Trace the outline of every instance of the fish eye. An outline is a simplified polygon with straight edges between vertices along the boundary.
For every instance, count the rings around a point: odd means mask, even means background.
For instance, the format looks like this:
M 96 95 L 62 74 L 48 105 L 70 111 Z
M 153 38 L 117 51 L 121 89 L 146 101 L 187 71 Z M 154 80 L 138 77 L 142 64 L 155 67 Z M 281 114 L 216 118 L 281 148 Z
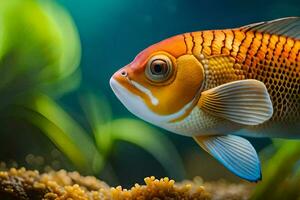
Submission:
M 171 61 L 167 56 L 163 55 L 158 55 L 154 56 L 148 61 L 145 72 L 147 78 L 154 82 L 161 82 L 166 80 L 169 78 L 172 71 L 172 65 Z

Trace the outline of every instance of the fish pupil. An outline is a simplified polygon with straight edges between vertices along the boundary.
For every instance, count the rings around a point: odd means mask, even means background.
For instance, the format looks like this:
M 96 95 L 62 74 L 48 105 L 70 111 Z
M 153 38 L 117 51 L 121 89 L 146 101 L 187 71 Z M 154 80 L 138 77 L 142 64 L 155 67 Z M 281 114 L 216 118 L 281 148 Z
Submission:
M 168 69 L 167 63 L 165 61 L 161 60 L 157 60 L 153 62 L 151 66 L 151 73 L 154 75 L 163 75 L 167 73 Z
M 155 64 L 154 67 L 154 72 L 157 74 L 161 74 L 162 72 L 162 66 L 159 64 Z

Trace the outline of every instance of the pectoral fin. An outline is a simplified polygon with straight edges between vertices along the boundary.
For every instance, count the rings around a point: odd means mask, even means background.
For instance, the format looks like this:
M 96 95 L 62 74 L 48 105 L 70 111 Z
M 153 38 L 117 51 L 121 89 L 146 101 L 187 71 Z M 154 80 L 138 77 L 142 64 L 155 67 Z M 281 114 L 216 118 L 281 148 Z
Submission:
M 241 124 L 246 125 L 257 125 L 262 123 L 266 121 L 272 117 L 273 112 L 273 108 L 271 100 L 267 90 L 265 86 L 262 82 L 252 79 L 248 79 L 246 80 L 242 80 L 230 82 L 208 90 L 201 93 L 201 96 L 199 101 L 199 105 L 203 110 L 208 112 L 213 115 Z
M 224 136 L 216 136 L 194 137 L 195 140 L 200 146 L 214 157 L 233 173 L 238 176 L 249 181 L 256 182 L 261 180 L 261 172 L 260 163 L 259 159 L 255 150 L 249 141 L 241 137 L 237 136 L 229 135 Z

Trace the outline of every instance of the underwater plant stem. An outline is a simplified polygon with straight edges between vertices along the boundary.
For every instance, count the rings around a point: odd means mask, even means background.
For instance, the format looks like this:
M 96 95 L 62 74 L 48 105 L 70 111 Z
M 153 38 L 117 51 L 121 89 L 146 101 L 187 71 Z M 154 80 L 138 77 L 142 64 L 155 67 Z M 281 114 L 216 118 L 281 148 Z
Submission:
M 89 137 L 87 133 L 83 130 L 79 124 L 75 121 L 65 112 L 52 100 L 48 97 L 44 95 L 37 95 L 28 99 L 28 103 L 24 103 L 19 105 L 18 113 L 17 117 L 22 117 L 42 130 L 52 141 L 79 169 L 88 173 L 95 173 L 100 171 L 103 167 L 103 159 L 97 150 L 94 144 Z
M 280 191 L 279 188 L 284 180 L 293 170 L 295 164 L 300 158 L 300 143 L 296 141 L 285 141 L 278 150 L 276 154 L 269 160 L 263 168 L 263 177 L 262 182 L 259 183 L 251 197 L 252 200 L 271 199 L 277 195 L 276 191 Z

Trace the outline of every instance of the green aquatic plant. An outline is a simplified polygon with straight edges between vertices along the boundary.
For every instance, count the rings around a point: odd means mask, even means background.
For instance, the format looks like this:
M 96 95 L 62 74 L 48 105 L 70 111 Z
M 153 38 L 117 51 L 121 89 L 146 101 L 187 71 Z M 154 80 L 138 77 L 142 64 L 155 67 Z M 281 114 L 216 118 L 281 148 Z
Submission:
M 76 166 L 81 168 L 92 161 L 90 158 L 92 145 L 90 138 L 81 131 L 76 128 L 75 123 L 70 124 L 68 117 L 60 107 L 55 103 L 54 99 L 78 86 L 80 82 L 79 64 L 80 58 L 80 47 L 79 36 L 71 18 L 67 12 L 53 1 L 19 0 L 11 0 L 9 1 L 0 1 L 0 92 L 1 97 L 0 101 L 1 119 L 9 116 L 13 116 L 17 118 L 24 117 L 29 122 L 40 128 L 71 160 Z M 58 122 L 69 128 L 61 129 L 58 128 Z M 81 143 L 87 144 L 80 149 L 81 145 L 77 143 L 79 136 Z M 57 137 L 63 138 L 68 138 L 68 139 L 60 141 Z M 27 113 L 23 115 L 25 109 Z M 81 153 L 77 150 L 81 149 Z
M 274 140 L 274 145 L 269 146 L 266 151 L 272 148 L 276 154 L 266 161 L 263 166 L 263 180 L 258 184 L 253 193 L 251 199 L 255 200 L 268 199 L 298 199 L 300 196 L 299 186 L 300 182 L 300 171 L 299 167 L 300 153 L 300 142 L 295 140 Z
M 80 80 L 78 64 L 80 60 L 80 44 L 77 31 L 70 17 L 63 8 L 52 1 L 18 0 L 12 0 L 8 1 L 0 1 L 0 67 L 1 77 L 0 82 L 1 108 L 29 94 L 38 92 L 50 94 L 54 96 L 64 93 L 77 86 Z
M 20 117 L 26 119 L 33 125 L 39 128 L 70 160 L 79 170 L 86 171 L 87 173 L 91 173 L 99 171 L 94 167 L 97 162 L 102 162 L 102 157 L 98 152 L 92 140 L 84 129 L 67 113 L 52 99 L 45 95 L 35 95 L 35 97 L 29 98 L 27 102 L 23 102 L 23 104 L 19 104 L 14 113 L 15 113 L 16 117 Z
M 0 93 L 1 97 L 0 101 L 1 119 L 9 116 L 19 119 L 23 119 L 46 135 L 71 162 L 75 165 L 78 170 L 95 174 L 99 173 L 104 167 L 116 141 L 125 141 L 138 146 L 147 151 L 159 161 L 170 175 L 183 178 L 183 169 L 181 161 L 175 148 L 169 140 L 145 123 L 131 119 L 121 119 L 115 120 L 111 117 L 110 106 L 104 101 L 91 94 L 82 98 L 83 107 L 88 121 L 91 126 L 92 134 L 84 128 L 75 120 L 56 102 L 57 98 L 77 87 L 80 82 L 80 72 L 79 68 L 80 54 L 80 47 L 79 36 L 70 16 L 65 10 L 54 2 L 49 0 L 40 1 L 32 0 L 11 0 L 9 1 L 0 1 Z M 94 135 L 94 140 L 89 136 Z

